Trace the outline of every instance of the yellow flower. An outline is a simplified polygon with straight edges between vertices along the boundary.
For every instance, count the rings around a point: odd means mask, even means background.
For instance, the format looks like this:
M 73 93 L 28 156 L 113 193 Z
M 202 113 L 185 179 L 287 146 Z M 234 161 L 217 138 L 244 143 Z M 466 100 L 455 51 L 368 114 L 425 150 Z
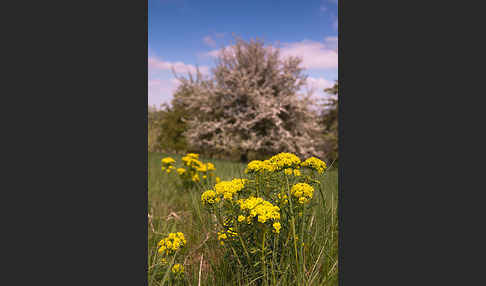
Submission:
M 320 174 L 322 174 L 327 167 L 326 163 L 319 159 L 314 157 L 310 157 L 312 158 L 309 158 L 302 163 L 301 166 L 310 168 L 315 170 Z
M 276 222 L 273 224 L 274 230 L 277 234 L 278 233 L 280 232 L 281 226 L 280 222 Z
M 273 206 L 270 202 L 266 201 L 260 198 L 251 197 L 245 200 L 240 200 L 237 202 L 240 206 L 240 209 L 244 211 L 249 211 L 249 215 L 251 218 L 256 217 L 260 223 L 265 223 L 268 219 L 276 220 L 280 219 L 280 210 L 278 206 Z
M 217 198 L 217 194 L 215 191 L 211 190 L 206 190 L 201 196 L 201 201 L 206 204 L 213 204 L 219 202 L 219 198 Z
M 222 182 L 221 181 L 219 177 L 216 177 L 215 181 L 216 179 L 216 183 Z
M 166 248 L 163 244 L 158 250 L 159 253 L 165 253 L 163 252 L 167 249 Z
M 197 159 L 199 158 L 199 154 L 195 153 L 189 153 L 185 156 L 192 158 Z
M 301 176 L 301 172 L 297 169 L 294 169 L 294 175 L 297 176 Z
M 205 175 L 203 175 L 203 179 L 206 179 L 208 177 Z
M 214 164 L 213 164 L 209 162 L 207 164 L 207 168 L 210 172 L 211 171 L 215 170 L 215 168 Z
M 287 153 L 283 152 L 285 153 L 280 153 L 270 158 L 269 161 L 274 166 L 276 170 L 281 170 L 285 168 L 289 168 L 298 166 L 301 162 L 301 161 L 296 155 L 289 153 Z
M 299 200 L 299 203 L 303 204 L 313 197 L 314 189 L 313 187 L 305 183 L 299 183 L 292 186 L 291 190 L 291 194 Z
M 202 164 L 200 165 L 195 169 L 199 172 L 206 172 L 208 170 L 206 165 L 204 164 Z
M 291 168 L 288 168 L 284 170 L 284 173 L 287 175 L 292 175 L 292 173 L 293 173 Z
M 224 239 L 222 240 L 227 239 L 227 235 L 224 233 L 218 235 L 218 240 Z
M 158 245 L 159 247 L 158 252 L 163 255 L 168 254 L 170 254 L 169 255 L 174 253 L 186 244 L 186 241 L 183 234 L 179 232 L 177 233 L 171 233 L 165 238 L 160 241 L 159 241 Z
M 238 221 L 241 222 L 245 220 L 247 218 L 245 216 L 241 215 L 238 216 Z
M 183 175 L 186 171 L 186 169 L 182 168 L 178 168 L 177 171 L 179 174 L 179 175 Z
M 175 160 L 174 159 L 170 157 L 165 157 L 167 158 L 164 158 L 160 161 L 164 164 L 167 165 L 174 164 L 175 162 Z
M 173 269 L 171 269 L 173 273 L 179 274 L 184 272 L 184 267 L 180 264 L 176 264 L 171 268 Z
M 282 204 L 286 205 L 284 204 L 288 203 L 288 196 L 284 193 L 280 194 L 277 195 L 280 200 L 282 203 Z
M 262 161 L 258 160 L 253 160 L 248 164 L 246 170 L 245 168 L 245 173 L 254 173 L 258 172 L 263 173 L 264 171 L 273 172 L 275 171 L 276 167 L 276 166 L 272 164 L 269 160 Z
M 194 182 L 198 182 L 199 180 L 199 176 L 200 175 L 197 174 L 193 175 L 192 179 Z
M 303 204 L 307 202 L 307 198 L 303 197 L 300 197 L 299 199 L 299 203 L 302 204 Z M 301 216 L 301 213 L 299 213 L 299 216 Z
M 245 179 L 234 179 L 231 181 L 222 181 L 218 183 L 214 186 L 214 189 L 218 195 L 223 195 L 223 198 L 226 199 L 231 200 L 234 194 L 243 189 L 246 181 Z

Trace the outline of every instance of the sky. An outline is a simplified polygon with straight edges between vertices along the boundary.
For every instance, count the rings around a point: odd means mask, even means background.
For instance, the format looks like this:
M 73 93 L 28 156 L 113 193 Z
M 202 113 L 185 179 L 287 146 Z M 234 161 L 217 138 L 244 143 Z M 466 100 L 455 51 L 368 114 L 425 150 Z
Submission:
M 215 0 L 207 1 L 189 0 L 148 0 L 148 105 L 159 107 L 163 103 L 169 103 L 178 83 L 172 72 L 172 67 L 179 75 L 187 75 L 187 71 L 194 72 L 197 66 L 203 74 L 210 75 L 210 70 L 215 64 L 215 57 L 220 49 L 230 45 L 234 35 L 247 40 L 259 38 L 264 41 L 266 45 L 279 46 L 283 57 L 298 56 L 303 59 L 302 65 L 308 77 L 307 87 L 303 91 L 314 88 L 317 99 L 325 97 L 324 88 L 331 87 L 338 78 L 337 27 L 337 0 L 277 1 L 263 0 L 229 1 Z

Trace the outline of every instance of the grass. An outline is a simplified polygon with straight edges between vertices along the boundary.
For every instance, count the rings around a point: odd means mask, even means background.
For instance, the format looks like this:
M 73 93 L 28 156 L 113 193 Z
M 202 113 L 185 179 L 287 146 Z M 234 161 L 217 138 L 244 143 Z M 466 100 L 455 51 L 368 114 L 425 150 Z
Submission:
M 185 270 L 185 285 L 259 285 L 254 281 L 250 281 L 241 273 L 234 269 L 230 269 L 223 256 L 218 243 L 216 233 L 211 229 L 211 216 L 202 209 L 200 201 L 201 191 L 190 192 L 175 188 L 176 176 L 161 173 L 161 158 L 170 156 L 179 161 L 181 156 L 172 154 L 149 153 L 148 174 L 148 210 L 149 214 L 148 233 L 148 245 L 149 285 L 163 285 L 164 273 L 154 274 L 151 270 L 157 267 L 155 256 L 157 242 L 171 232 L 183 232 L 187 240 L 186 250 L 184 255 L 178 259 L 183 262 Z M 312 218 L 312 223 L 308 230 L 312 239 L 310 250 L 304 260 L 306 261 L 304 271 L 305 285 L 338 285 L 338 241 L 337 198 L 338 174 L 337 169 L 331 167 L 326 172 L 321 182 L 323 199 L 317 190 L 313 199 L 317 202 L 311 210 Z M 244 177 L 245 164 L 234 162 L 201 158 L 205 162 L 212 162 L 216 168 L 216 175 L 223 180 L 229 180 L 240 177 Z M 296 285 L 295 278 L 283 275 L 279 285 Z

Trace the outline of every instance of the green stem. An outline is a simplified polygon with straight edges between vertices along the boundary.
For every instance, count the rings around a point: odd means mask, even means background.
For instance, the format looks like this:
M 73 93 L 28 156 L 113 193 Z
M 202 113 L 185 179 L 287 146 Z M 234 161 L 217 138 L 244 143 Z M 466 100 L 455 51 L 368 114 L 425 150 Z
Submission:
M 272 256 L 271 265 L 272 275 L 273 285 L 276 285 L 276 280 L 274 268 L 275 260 L 276 242 L 277 235 L 278 234 L 274 235 L 273 247 L 272 252 Z
M 266 232 L 267 230 L 265 229 L 263 233 L 262 242 L 262 270 L 264 282 L 264 285 L 267 285 L 266 272 L 265 254 L 265 242 Z
M 251 265 L 251 260 L 245 244 L 243 240 L 239 234 L 238 236 L 240 241 L 243 247 L 248 263 L 248 265 Z
M 287 176 L 285 176 L 286 178 L 287 187 L 288 195 L 288 199 L 290 207 L 291 219 L 291 223 L 294 246 L 294 251 L 296 262 L 295 260 L 297 267 L 297 272 L 300 272 L 299 261 L 298 253 L 297 248 L 296 234 L 295 225 L 295 215 L 293 209 L 292 197 L 291 195 L 289 181 Z M 300 281 L 298 280 L 299 281 L 299 285 L 300 285 Z
M 302 215 L 302 217 L 300 221 L 301 225 L 301 230 L 300 235 L 301 233 L 301 239 L 300 252 L 301 256 L 300 260 L 302 264 L 302 284 L 303 282 L 305 285 L 305 280 L 304 276 L 305 272 L 304 270 L 305 266 L 304 253 L 303 245 L 304 241 L 304 229 L 305 211 L 305 206 L 303 206 Z

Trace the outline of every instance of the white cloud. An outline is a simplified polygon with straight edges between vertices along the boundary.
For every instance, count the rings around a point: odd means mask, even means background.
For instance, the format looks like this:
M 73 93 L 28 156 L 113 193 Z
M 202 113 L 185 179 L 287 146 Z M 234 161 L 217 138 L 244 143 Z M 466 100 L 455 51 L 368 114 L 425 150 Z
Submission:
M 332 87 L 334 84 L 334 82 L 328 80 L 323 78 L 318 78 L 308 77 L 307 80 L 307 84 L 309 88 L 312 88 L 316 90 L 317 91 L 322 91 L 327 88 Z
M 303 59 L 302 65 L 306 68 L 315 70 L 328 69 L 334 69 L 338 67 L 338 53 L 337 49 L 338 37 L 326 37 L 323 42 L 321 42 L 306 40 L 299 42 L 287 43 L 283 43 L 280 49 L 281 55 L 283 57 L 296 56 Z M 221 50 L 220 49 L 216 49 L 203 54 L 206 56 L 215 58 L 220 54 Z M 231 46 L 227 46 L 226 49 L 231 49 Z
M 204 43 L 211 47 L 215 47 L 216 46 L 216 42 L 213 40 L 211 36 L 207 36 L 203 38 Z
M 196 67 L 192 65 L 183 63 L 184 62 L 168 62 L 161 60 L 158 59 L 154 57 L 150 57 L 148 60 L 148 65 L 149 71 L 152 70 L 166 70 L 170 71 L 173 69 L 178 73 L 186 73 L 190 72 L 194 74 L 196 73 Z M 209 67 L 205 66 L 199 66 L 198 68 L 202 74 L 208 74 L 209 72 Z
M 309 69 L 330 69 L 338 67 L 338 56 L 337 49 L 333 49 L 332 45 L 328 43 L 327 45 L 323 43 L 314 41 L 304 40 L 305 41 L 290 43 L 284 43 L 281 49 L 281 55 L 285 57 L 291 56 L 295 56 L 303 58 L 303 66 Z
M 338 50 L 338 38 L 337 36 L 335 37 L 327 37 L 324 39 L 326 46 L 328 49 L 332 49 L 336 51 Z
M 152 79 L 154 78 L 148 80 L 148 104 L 158 106 L 163 103 L 169 103 L 171 100 L 176 89 L 178 85 L 178 81 L 173 78 L 168 80 L 160 79 Z

